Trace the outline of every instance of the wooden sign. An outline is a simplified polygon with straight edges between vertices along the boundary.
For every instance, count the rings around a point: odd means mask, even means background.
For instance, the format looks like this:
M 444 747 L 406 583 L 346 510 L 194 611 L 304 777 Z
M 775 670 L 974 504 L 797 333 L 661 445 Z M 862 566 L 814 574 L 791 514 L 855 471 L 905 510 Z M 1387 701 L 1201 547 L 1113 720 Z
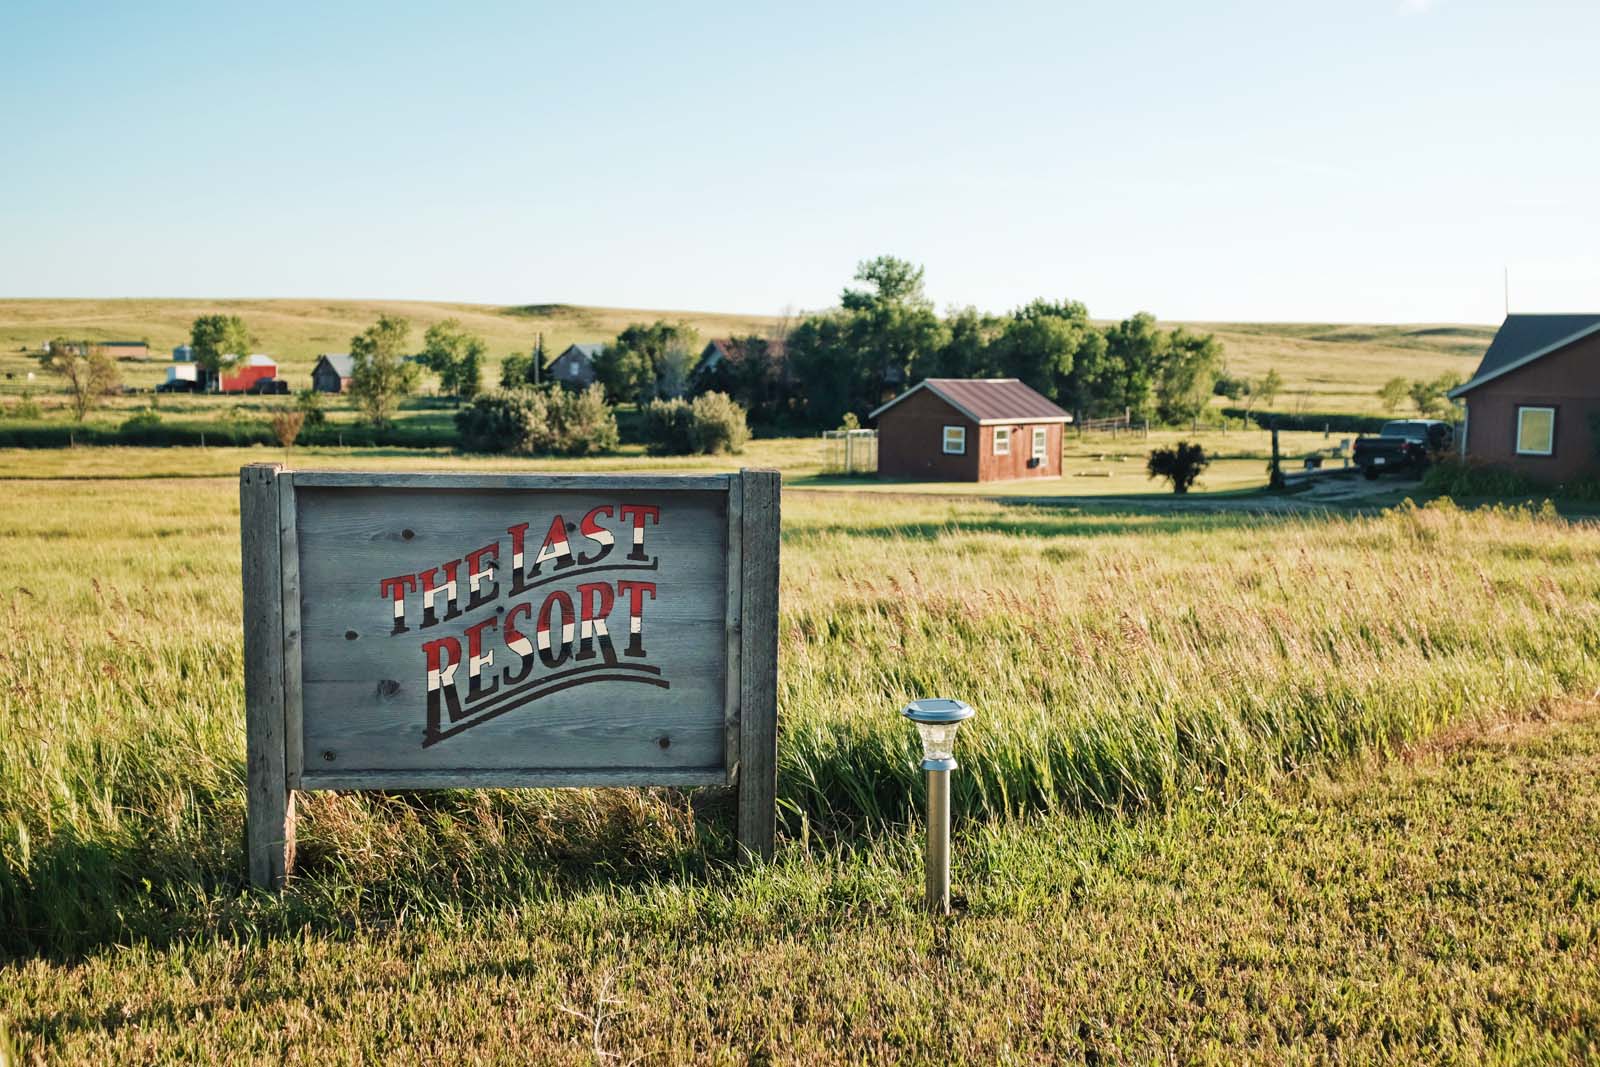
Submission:
M 291 471 L 275 465 L 251 465 L 240 472 L 248 758 L 247 839 L 252 882 L 278 888 L 294 865 L 294 793 L 300 790 L 737 784 L 739 842 L 754 855 L 770 856 L 775 828 L 776 680 L 779 479 L 775 470 L 700 476 L 592 476 Z

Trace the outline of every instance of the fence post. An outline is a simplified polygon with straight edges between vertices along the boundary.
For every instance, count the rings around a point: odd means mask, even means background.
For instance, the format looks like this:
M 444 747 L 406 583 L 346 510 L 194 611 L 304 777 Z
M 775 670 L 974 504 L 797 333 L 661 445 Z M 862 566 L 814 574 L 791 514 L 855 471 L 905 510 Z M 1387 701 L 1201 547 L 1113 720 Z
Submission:
M 250 880 L 257 887 L 274 890 L 281 889 L 294 864 L 295 838 L 294 794 L 288 790 L 283 650 L 279 478 L 282 467 L 276 464 L 254 464 L 241 470 L 240 491 L 241 556 L 243 585 L 247 768 L 246 842 Z

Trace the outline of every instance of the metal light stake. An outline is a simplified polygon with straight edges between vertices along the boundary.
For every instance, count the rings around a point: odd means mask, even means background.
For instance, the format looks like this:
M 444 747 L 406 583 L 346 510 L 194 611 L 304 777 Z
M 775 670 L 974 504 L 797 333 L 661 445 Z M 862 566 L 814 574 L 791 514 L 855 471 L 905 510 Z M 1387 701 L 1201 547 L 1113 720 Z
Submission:
M 961 701 L 943 698 L 929 698 L 911 702 L 901 712 L 915 724 L 923 745 L 924 757 L 921 766 L 927 773 L 927 840 L 925 858 L 926 904 L 933 913 L 941 915 L 949 914 L 950 856 L 950 772 L 958 766 L 953 756 L 954 739 L 960 724 L 975 714 L 974 709 Z

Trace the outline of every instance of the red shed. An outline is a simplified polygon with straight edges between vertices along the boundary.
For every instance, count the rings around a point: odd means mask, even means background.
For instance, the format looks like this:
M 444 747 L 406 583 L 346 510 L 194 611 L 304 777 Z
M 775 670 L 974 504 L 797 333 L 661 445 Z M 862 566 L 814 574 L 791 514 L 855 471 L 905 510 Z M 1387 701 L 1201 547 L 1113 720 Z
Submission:
M 231 372 L 224 373 L 221 382 L 221 391 L 225 393 L 245 392 L 256 381 L 275 378 L 277 369 L 275 362 L 268 356 L 254 353 L 237 364 Z
M 1600 474 L 1600 444 L 1600 313 L 1583 314 L 1513 314 L 1506 317 L 1473 378 L 1449 395 L 1464 401 L 1465 415 L 1461 439 L 1464 457 L 1510 469 L 1545 482 L 1554 483 Z
M 871 413 L 870 418 L 877 419 L 879 472 L 881 477 L 942 481 L 993 481 L 1030 478 L 1052 478 L 1061 476 L 1064 426 L 1073 420 L 1068 413 L 1018 379 L 927 379 Z

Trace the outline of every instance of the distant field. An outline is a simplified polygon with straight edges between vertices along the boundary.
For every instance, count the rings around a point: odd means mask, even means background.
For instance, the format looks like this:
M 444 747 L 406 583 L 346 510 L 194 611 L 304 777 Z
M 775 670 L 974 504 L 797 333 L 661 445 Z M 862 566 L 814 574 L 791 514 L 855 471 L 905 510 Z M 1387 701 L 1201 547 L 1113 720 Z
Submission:
M 126 364 L 124 378 L 129 386 L 148 388 L 163 380 L 171 347 L 186 340 L 192 319 L 214 311 L 241 315 L 259 342 L 256 348 L 277 357 L 283 374 L 296 388 L 305 385 L 318 353 L 348 351 L 349 339 L 384 313 L 411 318 L 417 344 L 428 324 L 453 316 L 488 340 L 491 366 L 486 377 L 493 382 L 499 362 L 511 352 L 527 352 L 542 331 L 547 351 L 555 352 L 572 342 L 608 341 L 629 323 L 663 319 L 688 321 L 705 338 L 766 330 L 775 322 L 769 316 L 557 305 L 504 306 L 412 301 L 124 299 L 116 300 L 0 300 L 0 394 L 19 394 L 37 364 L 18 348 L 34 348 L 56 334 L 101 340 L 146 339 L 152 345 L 152 359 Z M 1233 373 L 1257 378 L 1275 366 L 1287 382 L 1274 410 L 1378 413 L 1375 390 L 1392 375 L 1427 379 L 1449 371 L 1468 377 L 1494 333 L 1492 326 L 1190 323 L 1194 328 L 1215 332 L 1225 345 L 1227 362 Z
M 20 392 L 19 378 L 3 376 L 37 369 L 34 361 L 17 350 L 24 345 L 33 350 L 53 336 L 62 335 L 100 340 L 148 340 L 152 359 L 127 364 L 124 376 L 128 386 L 150 387 L 163 380 L 172 347 L 187 340 L 192 319 L 208 312 L 241 315 L 257 342 L 254 349 L 275 356 L 281 372 L 296 388 L 309 384 L 309 375 L 320 352 L 348 352 L 350 339 L 384 314 L 402 315 L 413 322 L 413 342 L 419 346 L 424 332 L 432 323 L 454 316 L 489 344 L 491 367 L 486 377 L 494 381 L 500 361 L 511 352 L 528 352 L 541 332 L 548 353 L 554 354 L 574 342 L 608 341 L 631 322 L 688 321 L 704 338 L 763 331 L 774 321 L 769 317 L 720 313 L 581 307 L 566 305 L 503 306 L 417 301 L 112 299 L 104 300 L 0 300 L 0 386 L 7 392 Z

